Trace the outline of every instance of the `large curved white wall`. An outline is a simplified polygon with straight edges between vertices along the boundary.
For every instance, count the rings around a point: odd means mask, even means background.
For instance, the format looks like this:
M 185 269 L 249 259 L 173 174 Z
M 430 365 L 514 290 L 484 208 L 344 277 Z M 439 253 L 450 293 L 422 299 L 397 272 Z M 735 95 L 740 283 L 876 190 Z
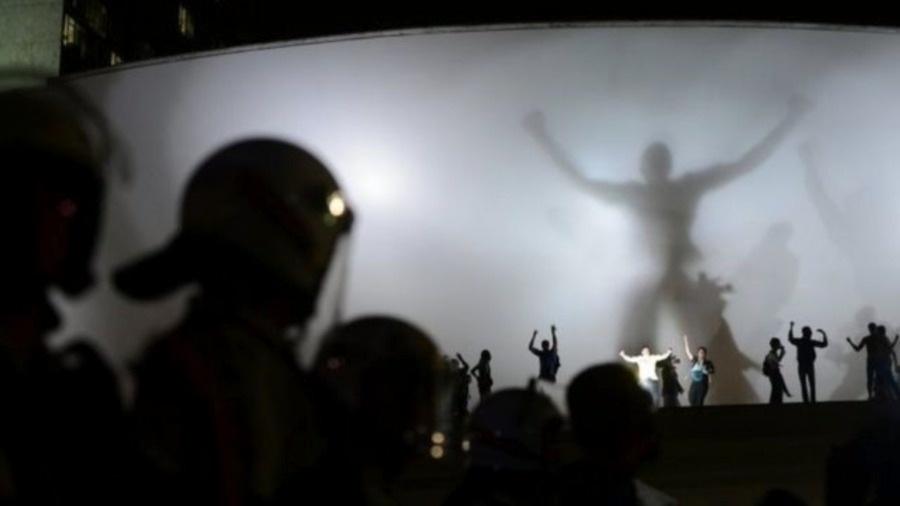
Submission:
M 862 357 L 846 356 L 845 335 L 862 330 L 857 313 L 868 306 L 882 320 L 896 319 L 899 238 L 894 228 L 900 209 L 895 193 L 900 177 L 894 163 L 900 158 L 900 38 L 887 34 L 718 27 L 597 27 L 421 34 L 272 47 L 121 69 L 74 80 L 103 108 L 119 135 L 133 173 L 131 183 L 113 183 L 98 266 L 101 272 L 165 240 L 173 230 L 180 190 L 193 168 L 217 147 L 244 136 L 269 135 L 297 141 L 322 157 L 345 185 L 360 218 L 354 236 L 347 314 L 379 312 L 402 315 L 428 329 L 446 352 L 462 352 L 473 361 L 482 347 L 492 349 L 497 386 L 522 384 L 538 365 L 525 348 L 533 327 L 547 335 L 552 321 L 560 327 L 563 383 L 588 363 L 615 358 L 618 335 L 636 288 L 646 281 L 653 262 L 631 213 L 597 200 L 565 177 L 522 125 L 528 112 L 543 111 L 550 132 L 590 177 L 615 181 L 638 180 L 640 155 L 649 142 L 662 140 L 673 149 L 675 174 L 737 159 L 781 119 L 790 96 L 802 93 L 816 106 L 773 156 L 751 174 L 709 194 L 700 203 L 691 234 L 703 257 L 684 269 L 693 278 L 701 270 L 732 285 L 724 315 L 730 333 L 720 348 L 733 347 L 725 365 L 735 364 L 736 350 L 759 363 L 772 335 L 784 335 L 790 318 L 827 329 L 834 345 L 818 359 L 820 398 L 853 398 L 863 393 Z M 148 307 L 131 304 L 114 295 L 106 280 L 94 293 L 67 306 L 68 334 L 83 333 L 96 337 L 121 365 L 135 356 L 149 333 L 163 329 L 176 317 L 181 298 Z M 821 180 L 841 217 L 826 223 L 814 203 L 796 146 L 811 139 L 821 155 Z M 744 377 L 751 390 L 734 390 L 726 380 L 717 400 L 743 402 L 767 395 L 767 383 L 757 370 L 720 370 L 720 376 Z M 662 307 L 659 346 L 677 346 L 680 328 Z M 786 360 L 788 384 L 797 392 L 793 349 Z

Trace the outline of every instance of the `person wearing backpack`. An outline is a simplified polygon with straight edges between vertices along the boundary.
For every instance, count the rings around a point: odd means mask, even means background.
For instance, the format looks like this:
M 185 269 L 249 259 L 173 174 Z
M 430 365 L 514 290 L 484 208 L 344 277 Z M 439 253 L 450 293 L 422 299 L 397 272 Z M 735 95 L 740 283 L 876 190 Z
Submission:
M 764 375 L 768 377 L 771 385 L 769 404 L 783 404 L 783 396 L 792 397 L 787 389 L 785 382 L 780 370 L 780 363 L 786 352 L 786 351 L 779 338 L 774 337 L 770 339 L 770 350 L 764 358 L 762 371 Z

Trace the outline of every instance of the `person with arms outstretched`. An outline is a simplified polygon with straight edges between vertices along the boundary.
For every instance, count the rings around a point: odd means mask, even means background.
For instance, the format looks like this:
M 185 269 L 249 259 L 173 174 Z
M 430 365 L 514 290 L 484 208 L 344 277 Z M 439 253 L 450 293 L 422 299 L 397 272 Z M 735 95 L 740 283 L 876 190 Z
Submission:
M 684 270 L 687 263 L 699 257 L 699 252 L 689 236 L 701 198 L 711 191 L 748 173 L 767 160 L 810 106 L 805 99 L 795 97 L 789 104 L 789 111 L 785 118 L 759 142 L 742 156 L 733 162 L 719 164 L 675 178 L 671 177 L 673 166 L 671 153 L 667 145 L 658 142 L 650 145 L 644 152 L 640 170 L 645 181 L 622 182 L 600 181 L 590 179 L 548 132 L 543 114 L 535 111 L 526 117 L 525 126 L 556 165 L 560 167 L 569 179 L 602 201 L 627 208 L 635 215 L 641 225 L 647 247 L 655 256 L 661 272 L 659 279 L 652 285 L 643 287 L 633 299 L 625 319 L 625 327 L 619 337 L 621 346 L 655 335 L 656 323 L 661 303 L 673 306 L 683 320 L 691 317 L 676 302 L 690 285 Z
M 764 375 L 768 377 L 771 387 L 769 404 L 782 404 L 784 395 L 791 396 L 787 388 L 780 369 L 782 360 L 786 352 L 785 348 L 777 337 L 770 338 L 770 350 L 765 357 L 762 370 Z
M 691 353 L 688 336 L 684 335 L 683 337 L 685 353 L 692 365 L 690 372 L 691 382 L 689 389 L 689 401 L 691 406 L 696 407 L 703 407 L 709 388 L 711 375 L 715 373 L 715 369 L 713 363 L 707 359 L 707 351 L 706 347 L 698 347 L 696 356 Z
M 654 406 L 659 406 L 660 396 L 660 391 L 659 378 L 656 371 L 658 363 L 669 358 L 673 353 L 670 348 L 665 354 L 651 354 L 649 347 L 645 346 L 641 349 L 640 355 L 634 356 L 627 355 L 623 349 L 619 354 L 622 359 L 629 363 L 638 365 L 638 380 L 641 387 L 650 394 Z
M 556 381 L 556 377 L 560 364 L 558 352 L 558 343 L 555 324 L 551 326 L 552 342 L 552 348 L 547 340 L 542 340 L 540 350 L 534 346 L 535 340 L 538 334 L 538 330 L 534 330 L 529 346 L 529 351 L 538 357 L 539 361 L 539 378 L 554 384 Z
M 788 339 L 790 343 L 797 347 L 798 373 L 801 385 L 801 390 L 804 403 L 816 403 L 816 397 L 814 363 L 816 359 L 816 353 L 815 348 L 823 348 L 827 346 L 828 342 L 826 333 L 821 329 L 816 329 L 822 336 L 822 341 L 814 341 L 812 338 L 812 329 L 807 326 L 803 327 L 801 337 L 796 339 L 793 335 L 793 331 L 795 323 L 792 321 L 789 328 Z

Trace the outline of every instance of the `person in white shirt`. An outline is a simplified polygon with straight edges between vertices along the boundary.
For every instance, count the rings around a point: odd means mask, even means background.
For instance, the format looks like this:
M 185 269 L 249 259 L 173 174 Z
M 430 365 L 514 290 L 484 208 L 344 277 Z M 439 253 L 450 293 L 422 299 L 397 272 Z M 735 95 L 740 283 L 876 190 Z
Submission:
M 640 386 L 650 394 L 652 398 L 654 407 L 659 405 L 660 393 L 659 378 L 656 371 L 658 362 L 667 359 L 672 353 L 671 348 L 665 354 L 650 354 L 650 347 L 644 346 L 641 350 L 641 354 L 636 356 L 630 356 L 626 354 L 624 350 L 620 351 L 619 356 L 627 362 L 637 364 L 638 368 L 638 378 Z

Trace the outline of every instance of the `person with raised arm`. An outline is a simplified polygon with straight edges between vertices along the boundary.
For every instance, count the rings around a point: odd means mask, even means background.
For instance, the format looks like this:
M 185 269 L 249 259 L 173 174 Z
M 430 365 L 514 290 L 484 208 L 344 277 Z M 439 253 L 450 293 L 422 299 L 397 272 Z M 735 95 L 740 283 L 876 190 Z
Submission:
M 539 361 L 539 373 L 538 378 L 552 383 L 556 383 L 556 376 L 560 366 L 560 362 L 558 352 L 558 343 L 555 324 L 551 326 L 552 342 L 552 348 L 548 340 L 542 340 L 540 350 L 534 346 L 538 331 L 534 330 L 529 346 L 529 351 L 538 357 Z
M 861 339 L 857 346 L 848 335 L 846 339 L 855 352 L 859 352 L 865 347 L 867 356 L 866 363 L 866 382 L 868 399 L 874 398 L 875 368 L 875 363 L 878 352 L 878 348 L 876 340 L 877 332 L 877 325 L 873 322 L 869 322 L 868 327 L 869 333 Z
M 690 372 L 691 382 L 689 389 L 689 402 L 692 407 L 703 407 L 709 389 L 710 379 L 715 370 L 713 363 L 707 359 L 707 347 L 698 347 L 696 355 L 692 354 L 689 343 L 688 335 L 683 336 L 685 352 L 688 359 L 692 365 Z
M 812 329 L 808 326 L 803 327 L 801 338 L 794 338 L 793 331 L 795 322 L 791 321 L 787 340 L 797 348 L 798 372 L 801 385 L 801 390 L 804 403 L 816 403 L 815 376 L 814 363 L 816 359 L 815 348 L 823 348 L 828 345 L 827 334 L 821 329 L 816 329 L 822 336 L 822 341 L 814 341 L 812 338 Z

